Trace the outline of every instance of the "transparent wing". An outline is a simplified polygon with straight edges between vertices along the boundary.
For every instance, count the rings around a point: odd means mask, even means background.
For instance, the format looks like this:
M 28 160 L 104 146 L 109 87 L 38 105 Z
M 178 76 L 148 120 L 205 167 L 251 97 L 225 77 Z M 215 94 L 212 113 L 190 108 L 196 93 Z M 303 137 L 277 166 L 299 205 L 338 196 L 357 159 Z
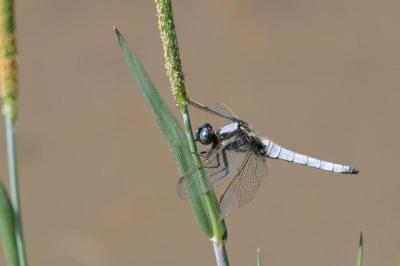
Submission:
M 239 118 L 231 109 L 228 105 L 222 102 L 220 103 L 218 103 L 215 108 L 217 111 L 226 115 L 232 117 L 239 119 Z M 231 123 L 233 122 L 232 120 L 225 118 L 221 118 L 221 127 Z
M 219 184 L 216 180 L 220 181 L 224 179 L 223 176 L 226 171 L 228 166 L 225 165 L 225 155 L 223 155 L 226 149 L 227 144 L 219 144 L 218 146 L 210 150 L 203 156 L 202 160 L 202 164 L 200 167 L 189 170 L 184 176 L 179 179 L 177 187 L 177 191 L 178 195 L 182 198 L 189 198 L 201 195 L 209 191 Z M 203 171 L 205 175 L 205 179 L 201 176 Z
M 231 181 L 225 191 L 221 197 L 220 202 L 220 217 L 221 219 L 225 217 L 235 210 L 250 202 L 254 197 L 261 184 L 262 178 L 267 175 L 267 167 L 261 155 L 255 149 L 251 151 L 248 151 L 246 157 L 243 161 L 238 170 L 235 176 Z
M 248 141 L 240 135 L 238 136 L 219 144 L 216 148 L 209 151 L 203 158 L 201 167 L 195 169 L 190 170 L 187 174 L 180 178 L 177 189 L 178 195 L 182 198 L 188 198 L 200 195 L 205 193 L 219 185 L 225 181 L 234 177 L 251 148 Z M 206 182 L 202 181 L 200 174 L 201 174 L 201 168 L 204 172 L 206 176 Z
M 206 171 L 209 177 L 210 182 L 214 187 L 217 186 L 226 180 L 228 180 L 234 177 L 241 166 L 246 157 L 250 147 L 248 145 L 249 143 L 245 140 L 239 137 L 229 144 L 225 144 L 222 149 L 219 150 L 218 153 L 214 154 L 213 164 L 207 165 Z
M 206 177 L 203 182 L 202 178 L 203 179 L 201 175 L 201 168 L 195 168 L 190 171 L 182 177 L 179 180 L 177 186 L 177 192 L 179 196 L 180 197 L 184 199 L 195 197 L 203 194 L 209 191 L 211 187 L 207 177 Z

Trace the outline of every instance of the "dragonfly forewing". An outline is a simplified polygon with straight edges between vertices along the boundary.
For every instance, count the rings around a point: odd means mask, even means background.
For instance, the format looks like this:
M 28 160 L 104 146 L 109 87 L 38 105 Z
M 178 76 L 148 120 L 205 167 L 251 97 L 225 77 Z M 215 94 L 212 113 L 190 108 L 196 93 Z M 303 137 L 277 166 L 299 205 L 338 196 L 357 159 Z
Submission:
M 237 119 L 238 119 L 237 115 L 233 112 L 229 106 L 222 102 L 221 102 L 217 104 L 215 108 L 217 111 L 227 116 L 228 117 L 233 117 Z M 220 126 L 222 127 L 228 124 L 232 123 L 232 120 L 231 120 L 227 118 L 221 118 L 221 124 Z

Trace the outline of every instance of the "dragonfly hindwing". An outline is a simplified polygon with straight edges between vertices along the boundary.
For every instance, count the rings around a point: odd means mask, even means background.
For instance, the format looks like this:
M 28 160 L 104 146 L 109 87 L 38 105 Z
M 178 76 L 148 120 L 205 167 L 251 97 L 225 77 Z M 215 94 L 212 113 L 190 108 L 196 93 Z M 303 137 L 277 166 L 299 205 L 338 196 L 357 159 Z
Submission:
M 267 168 L 263 158 L 260 154 L 255 148 L 247 152 L 246 157 L 241 163 L 236 172 L 225 191 L 221 197 L 220 202 L 220 217 L 221 219 L 225 217 L 235 210 L 250 202 L 254 197 L 261 184 L 263 177 L 267 175 Z

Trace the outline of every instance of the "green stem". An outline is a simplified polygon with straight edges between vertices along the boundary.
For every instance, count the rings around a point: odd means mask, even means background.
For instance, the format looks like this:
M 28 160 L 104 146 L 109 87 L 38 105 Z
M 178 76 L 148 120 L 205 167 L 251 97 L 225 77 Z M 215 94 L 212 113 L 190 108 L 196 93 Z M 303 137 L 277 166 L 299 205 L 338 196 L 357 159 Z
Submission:
M 213 194 L 209 191 L 204 195 L 208 211 L 213 229 L 214 237 L 214 241 L 221 243 L 223 242 L 223 231 L 220 225 L 217 206 L 217 202 Z M 186 135 L 188 140 L 190 150 L 193 155 L 193 160 L 194 158 L 197 167 L 201 168 L 201 160 L 198 154 L 197 148 L 194 140 L 192 131 L 189 113 L 187 108 L 187 106 L 182 114 L 185 128 Z M 200 180 L 201 186 L 206 189 L 201 189 L 201 191 L 205 191 L 209 189 L 206 181 L 206 177 L 204 171 L 200 171 Z
M 213 244 L 214 252 L 216 257 L 217 265 L 220 266 L 229 266 L 229 262 L 226 250 L 224 243 L 218 243 L 214 242 Z
M 16 104 L 17 94 L 17 82 L 16 43 L 14 17 L 14 0 L 1 0 L 0 5 L 0 45 L 1 49 L 0 58 L 0 80 L 1 94 L 3 102 L 3 113 L 5 118 L 8 164 L 9 170 L 11 202 L 13 208 L 15 237 L 17 245 L 17 250 L 19 266 L 26 266 L 27 264 L 22 224 L 18 176 L 17 169 L 16 147 L 15 138 L 14 125 L 16 118 L 17 108 Z
M 17 246 L 19 262 L 19 266 L 26 266 L 27 264 L 22 223 L 19 187 L 19 181 L 17 169 L 16 146 L 15 142 L 14 121 L 13 117 L 11 115 L 5 116 L 6 124 L 7 153 L 8 159 L 8 163 L 10 183 L 11 197 L 11 201 L 13 208 L 14 213 L 15 229 L 14 227 Z
M 159 28 L 160 30 L 166 64 L 167 74 L 169 78 L 172 92 L 175 98 L 175 101 L 182 114 L 188 142 L 195 162 L 199 168 L 201 165 L 201 161 L 197 151 L 196 145 L 193 136 L 187 104 L 187 96 L 183 71 L 180 57 L 178 44 L 173 17 L 172 6 L 171 0 L 155 0 L 159 21 Z M 223 230 L 219 218 L 217 201 L 213 192 L 210 191 L 204 195 L 208 212 L 212 224 L 214 236 L 213 240 L 219 244 L 223 244 Z M 207 186 L 206 176 L 202 170 L 199 178 L 201 178 L 200 182 L 202 186 Z M 225 265 L 228 265 L 227 260 Z
M 6 121 L 7 154 L 8 158 L 9 176 L 10 180 L 11 200 L 14 212 L 15 230 L 15 234 L 18 251 L 19 265 L 22 266 L 26 266 L 27 264 L 26 254 L 24 240 L 21 211 L 19 192 L 19 181 L 17 169 L 16 146 L 15 142 L 14 119 L 9 115 L 5 117 Z
M 256 264 L 257 266 L 261 266 L 261 259 L 260 250 L 261 249 L 257 248 L 256 259 Z

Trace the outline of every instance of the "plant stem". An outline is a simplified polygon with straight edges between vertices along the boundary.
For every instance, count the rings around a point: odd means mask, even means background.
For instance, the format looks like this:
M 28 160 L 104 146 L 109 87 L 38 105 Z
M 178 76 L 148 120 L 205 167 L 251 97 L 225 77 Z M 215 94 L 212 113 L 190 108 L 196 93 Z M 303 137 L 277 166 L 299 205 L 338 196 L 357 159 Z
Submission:
M 261 249 L 257 248 L 256 259 L 256 264 L 257 266 L 261 266 L 261 259 L 260 250 Z
M 222 242 L 222 244 L 214 242 L 213 244 L 214 252 L 216 257 L 217 265 L 220 266 L 229 266 L 229 262 L 225 246 Z
M 214 241 L 221 244 L 223 241 L 223 236 L 222 229 L 220 226 L 217 206 L 217 202 L 213 194 L 209 191 L 204 195 L 209 214 L 210 214 L 211 223 L 213 228 L 214 237 Z M 182 112 L 185 129 L 186 134 L 189 144 L 190 149 L 193 155 L 193 159 L 194 159 L 197 167 L 201 167 L 201 161 L 198 155 L 198 153 L 193 136 L 189 114 L 186 106 L 183 114 Z M 206 177 L 204 171 L 200 171 L 200 177 L 201 185 L 206 188 L 199 191 L 208 190 L 207 187 Z
M 27 266 L 27 263 L 22 223 L 21 210 L 19 192 L 19 181 L 17 169 L 16 147 L 15 142 L 14 119 L 9 115 L 5 117 L 6 123 L 7 154 L 8 158 L 8 162 L 10 183 L 11 197 L 11 201 L 13 208 L 14 214 L 15 228 L 15 234 L 17 246 L 18 256 L 20 266 Z
M 187 101 L 187 95 L 185 85 L 184 74 L 182 68 L 176 32 L 173 18 L 172 5 L 171 0 L 155 0 L 159 22 L 160 35 L 162 40 L 167 72 L 170 82 L 172 93 L 174 95 L 177 106 L 182 114 L 187 140 L 194 160 L 197 166 L 201 168 L 201 161 L 197 151 L 197 149 L 193 135 Z M 217 260 L 217 264 L 226 266 L 229 265 L 228 259 L 225 248 L 223 238 L 223 231 L 218 213 L 218 203 L 213 192 L 209 191 L 203 196 L 205 200 L 209 216 L 213 229 L 214 236 L 212 240 L 214 243 L 214 249 Z M 204 171 L 200 171 L 200 182 L 202 187 L 207 187 L 207 181 Z
M 363 266 L 363 260 L 364 246 L 363 235 L 361 231 L 360 235 L 359 244 L 357 260 L 357 266 Z
M 6 128 L 7 150 L 9 172 L 11 196 L 11 202 L 13 210 L 14 220 L 15 234 L 19 264 L 21 266 L 26 266 L 27 264 L 22 224 L 17 167 L 15 136 L 15 125 L 17 109 L 16 105 L 17 93 L 17 74 L 16 51 L 16 44 L 14 18 L 14 4 L 13 0 L 1 0 L 0 5 L 0 41 L 1 51 L 0 56 L 1 94 L 3 102 L 3 114 L 5 118 Z

